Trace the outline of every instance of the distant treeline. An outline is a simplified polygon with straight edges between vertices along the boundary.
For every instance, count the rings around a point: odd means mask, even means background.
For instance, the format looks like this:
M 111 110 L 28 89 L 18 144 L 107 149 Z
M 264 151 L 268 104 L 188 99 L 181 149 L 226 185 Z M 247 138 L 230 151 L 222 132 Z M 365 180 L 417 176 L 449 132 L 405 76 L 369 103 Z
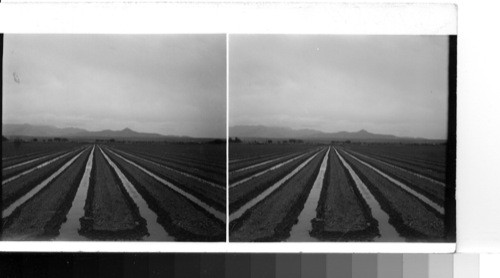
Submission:
M 276 139 L 254 138 L 247 138 L 241 139 L 237 137 L 229 137 L 229 143 L 232 144 L 295 144 L 329 144 L 336 145 L 353 144 L 370 145 L 374 144 L 391 145 L 397 144 L 402 145 L 446 145 L 448 141 L 442 140 L 348 140 L 317 140 L 309 139 L 305 140 L 301 139 Z
M 204 140 L 196 141 L 192 140 L 186 141 L 173 141 L 169 140 L 161 141 L 156 140 L 152 141 L 148 141 L 124 140 L 116 140 L 114 139 L 102 140 L 99 139 L 94 142 L 99 143 L 108 143 L 129 144 L 145 144 L 143 143 L 152 144 L 179 144 L 183 145 L 190 144 L 225 144 L 226 140 L 222 139 L 218 139 Z
M 4 136 L 2 136 L 2 141 L 11 141 L 20 143 L 27 142 L 68 142 L 73 141 L 66 138 L 55 137 L 53 138 L 40 138 L 42 139 L 36 138 L 17 138 L 9 139 Z
M 130 144 L 134 144 L 138 143 L 142 144 L 146 143 L 155 144 L 225 144 L 227 140 L 218 138 L 216 139 L 205 139 L 193 140 L 194 139 L 185 140 L 130 140 L 110 138 L 103 139 L 103 138 L 96 139 L 88 138 L 71 138 L 71 139 L 59 137 L 55 137 L 51 138 L 47 137 L 42 138 L 32 137 L 22 137 L 8 138 L 2 135 L 2 142 L 13 142 L 16 144 L 31 142 L 39 142 L 43 143 L 52 142 L 73 142 L 96 143 L 101 143 L 99 144 L 107 143 Z
M 397 141 L 360 141 L 342 140 L 344 141 L 336 140 L 332 140 L 330 144 L 337 145 L 349 144 L 356 145 L 445 145 L 448 143 L 445 141 L 401 141 L 403 140 Z
M 305 143 L 305 141 L 300 139 L 290 139 L 274 140 L 270 139 L 256 140 L 246 140 L 244 143 L 240 138 L 236 137 L 232 138 L 230 136 L 229 141 L 229 143 L 239 143 L 258 144 L 301 144 Z

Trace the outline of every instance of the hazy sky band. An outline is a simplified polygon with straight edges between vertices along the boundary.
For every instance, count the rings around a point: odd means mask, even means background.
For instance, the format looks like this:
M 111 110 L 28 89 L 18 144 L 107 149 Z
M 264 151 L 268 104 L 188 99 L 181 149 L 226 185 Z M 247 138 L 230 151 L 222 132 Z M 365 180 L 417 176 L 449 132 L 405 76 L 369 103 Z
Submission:
M 153 132 L 168 135 L 184 135 L 196 137 L 226 137 L 226 35 L 8 35 L 4 35 L 3 96 L 3 123 L 24 123 L 83 128 L 92 131 L 107 129 L 120 130 L 127 127 L 140 132 Z
M 445 139 L 447 135 L 448 101 L 448 36 L 356 36 L 334 35 L 229 35 L 229 125 L 260 125 L 315 129 L 327 132 L 367 130 L 374 133 L 393 134 L 398 136 L 421 137 L 433 139 Z

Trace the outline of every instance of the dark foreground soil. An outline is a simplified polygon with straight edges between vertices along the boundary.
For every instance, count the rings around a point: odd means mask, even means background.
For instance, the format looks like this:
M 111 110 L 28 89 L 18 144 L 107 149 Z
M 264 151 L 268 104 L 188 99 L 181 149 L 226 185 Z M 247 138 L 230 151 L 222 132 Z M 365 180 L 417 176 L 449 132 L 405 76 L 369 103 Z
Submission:
M 321 240 L 328 241 L 370 241 L 379 235 L 377 225 L 377 221 L 372 217 L 368 206 L 361 195 L 347 170 L 342 164 L 333 148 L 330 150 L 330 157 L 325 175 L 323 186 L 317 210 L 317 219 L 313 223 L 313 229 L 311 235 Z
M 91 239 L 102 240 L 139 240 L 148 233 L 145 225 L 145 221 L 140 215 L 137 207 L 125 189 L 117 175 L 105 159 L 99 148 L 95 148 L 94 159 L 91 174 L 88 195 L 85 206 L 85 217 L 81 221 L 82 227 L 79 233 Z
M 381 206 L 383 210 L 389 214 L 389 223 L 394 226 L 400 235 L 411 241 L 441 241 L 444 237 L 444 220 L 442 216 L 418 199 L 398 186 L 392 183 L 371 169 L 352 158 L 344 153 L 340 153 L 353 168 L 356 173 L 368 187 Z
M 2 209 L 6 208 L 39 184 L 49 177 L 54 173 L 75 156 L 80 152 L 74 151 L 74 152 L 47 165 L 39 169 L 37 169 L 10 182 L 2 186 Z
M 230 241 L 238 242 L 259 241 L 282 241 L 289 237 L 290 230 L 296 222 L 299 215 L 303 208 L 309 192 L 313 185 L 319 171 L 320 165 L 327 150 L 323 150 L 302 169 L 284 184 L 265 199 L 248 211 L 240 218 L 230 224 Z
M 66 215 L 70 208 L 75 195 L 84 172 L 86 162 L 90 153 L 90 148 L 83 153 L 63 172 L 49 184 L 10 215 L 6 220 L 3 227 L 3 238 L 13 240 L 28 240 L 26 239 L 36 240 L 51 239 L 58 235 L 60 227 L 65 220 Z
M 158 221 L 170 235 L 174 236 L 179 241 L 225 241 L 225 223 L 218 220 L 201 208 L 139 169 L 108 151 L 107 154 L 133 184 L 141 195 L 146 201 L 150 207 L 158 216 Z

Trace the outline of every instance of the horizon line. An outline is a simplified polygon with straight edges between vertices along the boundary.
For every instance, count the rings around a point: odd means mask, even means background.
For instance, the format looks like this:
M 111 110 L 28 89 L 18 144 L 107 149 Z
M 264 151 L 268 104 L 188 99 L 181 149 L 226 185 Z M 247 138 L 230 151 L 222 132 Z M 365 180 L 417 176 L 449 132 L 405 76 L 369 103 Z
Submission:
M 52 127 L 60 129 L 71 128 L 80 129 L 84 130 L 88 132 L 99 132 L 108 130 L 111 131 L 122 131 L 126 129 L 128 129 L 134 132 L 140 133 L 144 133 L 155 134 L 166 137 L 184 137 L 198 139 L 217 139 L 224 138 L 225 140 L 225 136 L 220 137 L 208 136 L 203 137 L 199 136 L 181 135 L 172 135 L 174 134 L 167 135 L 163 133 L 159 132 L 142 131 L 138 131 L 131 128 L 127 127 L 120 129 L 105 129 L 95 130 L 95 131 L 84 128 L 72 126 L 66 127 L 60 127 L 56 125 L 46 124 L 41 124 L 19 123 L 6 123 L 2 122 L 2 136 L 4 136 L 3 131 L 3 125 L 22 125 L 41 126 L 45 126 Z M 22 135 L 16 135 L 18 136 L 24 136 Z M 32 137 L 34 136 L 29 136 Z
M 240 126 L 255 127 L 262 126 L 260 127 L 275 128 L 287 128 L 295 131 L 306 130 L 310 130 L 319 132 L 324 133 L 339 133 L 343 132 L 350 133 L 358 133 L 362 131 L 366 131 L 368 133 L 376 135 L 386 135 L 393 136 L 404 139 L 413 139 L 434 140 L 448 140 L 448 138 L 430 138 L 419 136 L 420 137 L 402 136 L 393 134 L 381 133 L 374 133 L 365 128 L 357 129 L 354 131 L 348 131 L 344 130 L 336 131 L 326 131 L 318 129 L 310 128 L 294 128 L 287 126 L 266 125 L 258 124 L 241 124 L 239 125 L 233 125 L 228 127 L 229 129 L 232 128 Z

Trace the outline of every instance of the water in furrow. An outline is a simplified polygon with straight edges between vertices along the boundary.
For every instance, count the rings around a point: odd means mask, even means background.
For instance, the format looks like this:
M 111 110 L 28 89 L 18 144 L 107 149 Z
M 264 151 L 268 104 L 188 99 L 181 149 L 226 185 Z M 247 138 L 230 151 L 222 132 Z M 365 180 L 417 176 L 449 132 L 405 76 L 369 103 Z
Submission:
M 230 215 L 230 221 L 233 221 L 241 217 L 243 214 L 268 196 L 282 185 L 297 173 L 303 168 L 322 151 L 318 151 L 317 153 L 313 155 L 287 175 L 277 182 L 265 190 L 260 194 L 256 197 L 245 204 L 237 210 Z
M 50 160 L 34 167 L 23 172 L 19 174 L 9 178 L 2 181 L 2 185 L 6 184 L 22 176 L 30 173 L 36 170 L 46 166 L 53 162 L 54 162 L 74 152 L 68 152 Z
M 116 150 L 117 152 L 124 153 L 133 157 L 153 164 L 160 167 L 176 172 L 187 177 L 189 177 L 209 185 L 217 189 L 224 190 L 225 190 L 225 187 L 221 185 L 208 181 L 198 177 L 185 172 L 180 171 L 167 166 L 161 164 L 141 157 L 127 152 L 124 152 L 120 150 Z
M 150 176 L 154 178 L 171 189 L 185 197 L 187 199 L 199 206 L 212 215 L 216 218 L 223 222 L 227 221 L 226 220 L 226 214 L 213 208 L 212 207 L 191 194 L 186 192 L 178 187 L 151 172 L 143 167 L 132 161 L 109 149 L 110 152 L 126 161 L 128 163 L 136 167 Z
M 308 152 L 308 153 L 303 154 L 273 166 L 267 169 L 257 173 L 249 177 L 243 179 L 239 181 L 235 182 L 228 187 L 232 188 L 235 187 L 243 183 L 260 176 L 265 174 L 269 172 L 277 169 L 287 164 L 311 153 L 312 152 Z
M 80 182 L 74 199 L 72 203 L 71 207 L 66 216 L 66 220 L 61 226 L 59 232 L 59 236 L 54 240 L 69 240 L 76 241 L 87 240 L 87 238 L 80 235 L 78 231 L 81 227 L 80 220 L 85 214 L 84 208 L 87 197 L 89 184 L 90 180 L 90 176 L 93 164 L 93 157 L 95 149 L 95 145 L 91 152 L 87 161 L 84 173 Z
M 65 164 L 58 170 L 38 185 L 32 189 L 27 193 L 21 197 L 5 209 L 2 212 L 2 219 L 6 218 L 12 214 L 19 206 L 23 204 L 31 198 L 37 193 L 50 183 L 50 182 L 58 176 L 76 160 L 85 150 L 83 150 L 72 158 L 72 159 Z
M 234 170 L 229 173 L 235 173 L 247 170 L 258 167 L 263 165 L 268 164 L 281 159 L 289 157 L 292 157 L 298 154 L 295 153 L 293 154 L 291 154 L 282 156 L 268 160 L 258 163 L 245 167 L 235 170 Z
M 158 215 L 153 211 L 149 207 L 147 203 L 133 185 L 126 177 L 117 166 L 107 155 L 103 150 L 99 148 L 104 157 L 107 161 L 110 166 L 114 169 L 120 179 L 126 190 L 128 194 L 132 199 L 137 206 L 139 211 L 140 216 L 146 220 L 146 227 L 148 231 L 148 235 L 143 238 L 144 240 L 149 241 L 173 241 L 176 239 L 169 234 L 158 222 Z
M 423 195 L 410 188 L 410 187 L 398 181 L 374 167 L 367 163 L 348 153 L 345 153 L 364 165 L 368 167 L 376 172 L 396 185 L 400 187 L 417 198 L 431 207 L 442 215 L 444 215 L 444 208 L 441 206 L 432 201 Z
M 388 166 L 405 172 L 412 174 L 420 178 L 422 178 L 429 181 L 444 187 L 445 185 L 445 183 L 438 181 L 423 175 L 416 173 L 400 167 L 384 161 L 365 155 L 357 152 L 351 151 L 348 152 L 352 152 L 360 156 L 371 159 Z
M 323 159 L 321 164 L 320 169 L 316 178 L 306 201 L 304 207 L 298 217 L 298 222 L 291 228 L 290 236 L 286 241 L 297 242 L 313 242 L 318 240 L 310 235 L 310 231 L 312 231 L 312 221 L 316 216 L 316 211 L 322 190 L 323 185 L 323 181 L 325 176 L 330 150 L 329 148 Z
M 341 162 L 348 171 L 352 178 L 358 190 L 367 204 L 371 212 L 372 217 L 378 222 L 378 228 L 380 235 L 375 241 L 406 241 L 396 230 L 389 222 L 390 217 L 381 207 L 379 203 L 367 187 L 351 167 L 338 152 L 335 148 L 336 154 L 339 158 Z
M 36 158 L 23 162 L 13 165 L 4 168 L 1 170 L 8 170 L 22 166 L 36 161 L 41 160 L 47 157 L 54 155 L 54 154 L 49 154 L 41 157 Z M 62 153 L 64 152 L 59 152 L 55 154 L 57 154 Z

